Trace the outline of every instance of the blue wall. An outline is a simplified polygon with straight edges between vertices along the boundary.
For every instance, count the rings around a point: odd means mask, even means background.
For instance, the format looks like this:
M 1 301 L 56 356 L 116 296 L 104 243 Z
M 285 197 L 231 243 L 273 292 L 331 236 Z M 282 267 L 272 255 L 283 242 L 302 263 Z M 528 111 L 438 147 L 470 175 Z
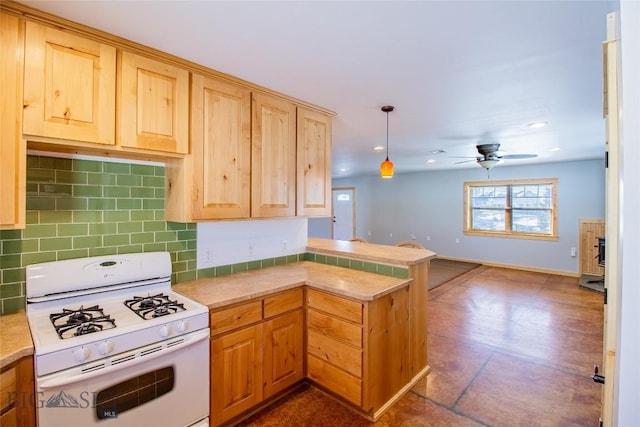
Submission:
M 605 199 L 604 194 L 604 167 L 602 159 L 583 161 L 535 165 L 511 166 L 500 165 L 491 171 L 490 180 L 548 178 L 558 178 L 558 241 L 551 241 L 475 236 L 464 236 L 463 231 L 463 183 L 467 181 L 487 181 L 486 171 L 479 168 L 402 174 L 398 173 L 390 180 L 384 180 L 376 176 L 333 179 L 333 187 L 356 186 L 356 235 L 373 243 L 394 244 L 403 240 L 415 240 L 444 257 L 479 261 L 489 263 L 577 274 L 579 257 L 570 257 L 571 247 L 579 248 L 579 220 L 583 218 L 604 218 Z M 309 220 L 310 235 L 328 237 L 324 220 Z

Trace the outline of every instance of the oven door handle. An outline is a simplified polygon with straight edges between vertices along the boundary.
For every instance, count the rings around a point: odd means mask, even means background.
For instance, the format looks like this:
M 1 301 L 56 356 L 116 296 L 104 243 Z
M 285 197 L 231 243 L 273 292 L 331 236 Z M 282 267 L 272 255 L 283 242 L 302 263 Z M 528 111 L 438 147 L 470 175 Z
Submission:
M 81 381 L 108 374 L 121 369 L 137 365 L 144 362 L 149 362 L 158 358 L 165 356 L 193 345 L 210 337 L 210 331 L 208 328 L 203 330 L 192 333 L 187 340 L 181 343 L 144 356 L 139 356 L 130 361 L 114 365 L 110 365 L 104 368 L 95 370 L 87 373 L 82 373 L 70 376 L 60 376 L 38 382 L 38 388 L 42 390 L 61 387 Z

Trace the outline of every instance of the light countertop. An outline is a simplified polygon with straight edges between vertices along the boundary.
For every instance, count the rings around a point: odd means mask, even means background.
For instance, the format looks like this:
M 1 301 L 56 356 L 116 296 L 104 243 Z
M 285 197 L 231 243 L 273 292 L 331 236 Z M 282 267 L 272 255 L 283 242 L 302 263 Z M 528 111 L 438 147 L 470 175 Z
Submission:
M 0 369 L 24 357 L 33 355 L 34 349 L 26 314 L 23 310 L 16 313 L 0 315 Z
M 360 259 L 375 262 L 397 265 L 404 265 L 408 266 L 420 263 L 436 257 L 436 253 L 426 249 L 418 249 L 375 244 L 335 240 L 315 238 L 308 238 L 307 251 L 317 253 L 336 256 L 341 256 L 354 259 Z
M 413 280 L 409 278 L 399 278 L 329 265 L 305 261 L 285 265 L 253 270 L 212 278 L 205 278 L 192 281 L 179 283 L 173 286 L 174 290 L 207 306 L 211 309 L 257 298 L 303 285 L 364 301 L 373 300 L 405 286 Z

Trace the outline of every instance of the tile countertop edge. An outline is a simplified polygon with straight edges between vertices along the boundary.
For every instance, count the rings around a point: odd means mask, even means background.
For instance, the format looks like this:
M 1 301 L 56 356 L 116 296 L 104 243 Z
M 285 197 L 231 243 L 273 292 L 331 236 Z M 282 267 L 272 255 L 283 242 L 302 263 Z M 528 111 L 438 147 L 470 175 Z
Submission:
M 35 352 L 26 314 L 23 310 L 15 313 L 0 315 L 0 369 L 3 369 L 14 362 L 19 360 L 24 357 L 32 356 Z
M 413 265 L 435 258 L 437 254 L 429 250 L 400 247 L 385 245 L 335 240 L 316 238 L 308 238 L 306 250 L 310 252 L 336 256 L 343 256 L 351 258 L 398 265 L 404 265 L 408 266 Z
M 213 309 L 267 296 L 279 292 L 305 285 L 321 290 L 329 291 L 338 295 L 363 301 L 368 301 L 376 299 L 405 286 L 412 282 L 413 278 L 397 278 L 340 267 L 304 261 L 298 263 L 272 267 L 213 278 L 198 279 L 190 282 L 183 282 L 173 285 L 172 289 Z

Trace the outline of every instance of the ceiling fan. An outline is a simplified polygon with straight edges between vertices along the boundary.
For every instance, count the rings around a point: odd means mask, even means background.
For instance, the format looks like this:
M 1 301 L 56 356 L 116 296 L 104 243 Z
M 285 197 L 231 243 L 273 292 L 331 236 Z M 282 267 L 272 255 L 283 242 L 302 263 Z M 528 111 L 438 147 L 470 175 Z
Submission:
M 465 163 L 475 161 L 482 167 L 488 171 L 491 169 L 502 160 L 507 159 L 528 159 L 537 157 L 537 154 L 507 154 L 503 155 L 499 154 L 500 143 L 487 143 L 477 145 L 476 147 L 480 155 L 470 159 L 454 163 L 457 164 Z

